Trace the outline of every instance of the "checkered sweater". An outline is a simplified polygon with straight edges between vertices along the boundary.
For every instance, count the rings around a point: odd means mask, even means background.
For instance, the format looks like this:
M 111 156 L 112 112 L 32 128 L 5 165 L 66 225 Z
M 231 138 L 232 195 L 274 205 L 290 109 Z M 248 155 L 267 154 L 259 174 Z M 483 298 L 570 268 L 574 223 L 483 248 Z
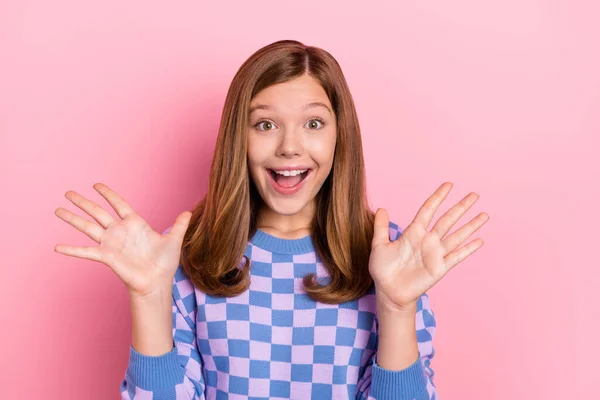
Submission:
M 431 400 L 437 399 L 430 362 L 434 354 L 432 339 L 436 325 L 427 294 L 418 299 L 416 326 L 420 358 L 412 365 L 401 371 L 390 371 L 377 366 L 377 318 L 374 289 L 358 300 L 336 305 L 315 302 L 303 292 L 302 276 L 316 272 L 318 279 L 327 279 L 327 273 L 316 254 L 310 236 L 293 240 L 279 239 L 259 229 L 248 242 L 245 254 L 251 261 L 251 283 L 249 289 L 239 296 L 228 298 L 210 296 L 195 288 L 180 266 L 174 278 L 172 307 L 174 346 L 170 352 L 160 356 L 144 356 L 131 347 L 129 364 L 121 387 L 121 398 L 130 400 L 191 399 L 359 399 Z M 401 234 L 401 228 L 390 222 L 390 239 L 395 241 Z

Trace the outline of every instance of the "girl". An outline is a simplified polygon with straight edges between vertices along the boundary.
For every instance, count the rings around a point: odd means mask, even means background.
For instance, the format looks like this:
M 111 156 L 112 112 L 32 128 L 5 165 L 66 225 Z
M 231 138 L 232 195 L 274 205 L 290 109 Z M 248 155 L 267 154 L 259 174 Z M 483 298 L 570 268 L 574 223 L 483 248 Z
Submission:
M 450 270 L 484 244 L 480 238 L 458 248 L 489 219 L 484 212 L 448 236 L 449 230 L 479 197 L 472 192 L 447 212 L 428 230 L 432 217 L 453 186 L 446 181 L 430 196 L 404 231 L 390 221 L 384 208 L 373 213 L 367 205 L 360 129 L 353 101 L 339 64 L 327 51 L 294 41 L 278 41 L 257 51 L 240 67 L 228 91 L 210 173 L 208 193 L 191 213 L 186 211 L 162 234 L 155 231 L 116 193 L 102 183 L 93 185 L 120 216 L 115 220 L 106 210 L 71 190 L 65 196 L 95 220 L 96 225 L 60 207 L 55 214 L 100 244 L 96 247 L 55 246 L 58 253 L 106 263 L 128 287 L 132 316 L 132 340 L 129 364 L 121 388 L 121 399 L 332 399 L 437 399 L 431 364 L 435 321 L 426 292 Z

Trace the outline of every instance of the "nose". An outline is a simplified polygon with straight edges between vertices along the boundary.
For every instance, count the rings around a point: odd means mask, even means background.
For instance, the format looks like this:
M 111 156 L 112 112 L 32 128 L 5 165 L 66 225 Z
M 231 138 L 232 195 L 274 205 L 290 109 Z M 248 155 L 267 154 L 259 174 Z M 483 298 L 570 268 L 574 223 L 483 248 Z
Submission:
M 277 154 L 282 157 L 292 157 L 301 155 L 303 152 L 303 145 L 301 136 L 301 132 L 294 129 L 284 129 L 281 135 L 281 139 L 277 150 Z

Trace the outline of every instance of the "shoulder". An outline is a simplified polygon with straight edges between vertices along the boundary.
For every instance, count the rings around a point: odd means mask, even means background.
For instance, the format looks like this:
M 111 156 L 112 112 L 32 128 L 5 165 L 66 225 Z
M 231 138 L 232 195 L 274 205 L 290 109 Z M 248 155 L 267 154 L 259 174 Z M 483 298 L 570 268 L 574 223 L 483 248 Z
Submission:
M 193 284 L 183 269 L 181 264 L 178 266 L 173 279 L 172 292 L 173 300 L 182 314 L 187 315 L 193 314 L 196 310 L 198 306 L 195 286 Z
M 173 301 L 182 313 L 187 314 L 193 313 L 197 307 L 197 302 L 196 289 L 192 281 L 185 272 L 181 263 L 179 263 L 175 272 L 172 283 L 172 293 Z M 161 233 L 163 234 L 168 233 L 173 226 L 170 226 Z
M 421 353 L 425 353 L 429 351 L 432 344 L 436 328 L 436 322 L 433 311 L 431 307 L 429 296 L 425 293 L 417 300 L 416 323 L 416 329 L 417 339 Z

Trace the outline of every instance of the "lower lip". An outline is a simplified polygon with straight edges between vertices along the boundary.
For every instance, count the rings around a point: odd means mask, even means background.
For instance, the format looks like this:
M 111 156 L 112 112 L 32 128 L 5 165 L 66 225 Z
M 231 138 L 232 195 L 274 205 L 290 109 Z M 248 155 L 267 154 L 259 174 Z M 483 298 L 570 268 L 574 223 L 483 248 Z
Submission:
M 297 184 L 293 186 L 289 187 L 283 187 L 277 184 L 268 169 L 264 169 L 272 186 L 277 192 L 281 194 L 288 195 L 293 194 L 297 192 L 303 187 L 305 182 L 311 177 L 313 171 L 311 168 L 308 172 L 307 176 L 301 181 Z

